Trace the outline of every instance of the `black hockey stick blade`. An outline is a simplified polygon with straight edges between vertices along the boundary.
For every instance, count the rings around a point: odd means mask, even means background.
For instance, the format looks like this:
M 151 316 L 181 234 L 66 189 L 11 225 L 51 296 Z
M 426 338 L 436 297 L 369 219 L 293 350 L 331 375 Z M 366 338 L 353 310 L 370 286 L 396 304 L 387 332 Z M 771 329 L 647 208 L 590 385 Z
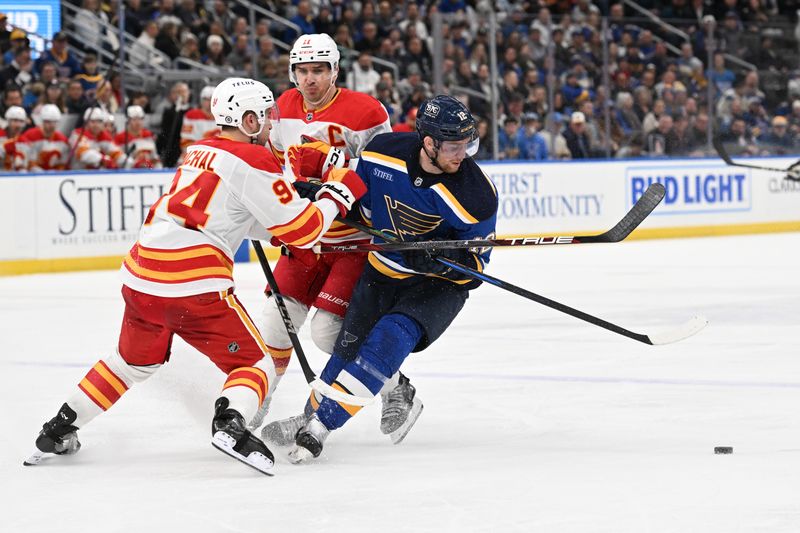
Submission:
M 316 245 L 314 251 L 321 253 L 377 251 L 398 251 L 420 249 L 441 249 L 523 246 L 559 245 L 589 243 L 613 243 L 622 241 L 647 218 L 665 196 L 665 188 L 660 182 L 651 184 L 624 217 L 613 227 L 602 234 L 581 236 L 566 236 L 562 235 L 507 238 L 430 241 L 399 241 L 395 237 L 351 221 L 345 223 L 390 242 L 350 245 Z
M 785 178 L 794 181 L 800 181 L 800 161 L 796 162 L 784 169 L 773 167 L 734 162 L 727 151 L 720 137 L 715 136 L 712 141 L 713 146 L 720 157 L 727 165 L 731 166 L 783 173 L 785 174 Z

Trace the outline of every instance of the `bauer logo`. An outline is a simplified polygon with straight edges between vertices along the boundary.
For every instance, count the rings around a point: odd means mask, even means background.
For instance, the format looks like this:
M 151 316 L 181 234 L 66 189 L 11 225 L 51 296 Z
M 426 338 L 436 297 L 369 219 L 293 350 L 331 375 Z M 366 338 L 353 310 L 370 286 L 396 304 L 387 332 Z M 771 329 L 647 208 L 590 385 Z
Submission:
M 666 191 L 664 198 L 653 214 L 658 215 L 683 214 L 697 214 L 739 211 L 748 211 L 752 209 L 751 178 L 750 172 L 721 165 L 690 165 L 670 166 L 668 163 L 660 166 L 632 167 L 626 169 L 627 185 L 627 205 L 633 205 L 652 182 L 658 182 L 664 185 Z

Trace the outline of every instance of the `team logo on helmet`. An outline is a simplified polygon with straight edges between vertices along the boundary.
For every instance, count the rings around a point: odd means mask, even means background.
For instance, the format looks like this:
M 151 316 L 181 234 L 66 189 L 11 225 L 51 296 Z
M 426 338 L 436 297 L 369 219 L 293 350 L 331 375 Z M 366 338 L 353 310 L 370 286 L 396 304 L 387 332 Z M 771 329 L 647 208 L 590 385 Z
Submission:
M 426 115 L 432 117 L 437 117 L 440 111 L 440 107 L 437 105 L 433 103 L 428 103 L 425 108 L 424 113 Z

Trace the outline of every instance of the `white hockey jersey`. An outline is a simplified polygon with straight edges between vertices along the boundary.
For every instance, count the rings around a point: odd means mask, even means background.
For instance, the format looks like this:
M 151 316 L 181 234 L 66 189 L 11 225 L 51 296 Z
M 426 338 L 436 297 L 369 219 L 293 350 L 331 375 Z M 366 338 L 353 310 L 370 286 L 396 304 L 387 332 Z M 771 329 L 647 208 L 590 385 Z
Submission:
M 106 130 L 102 130 L 96 135 L 92 134 L 90 130 L 80 128 L 73 131 L 69 138 L 70 147 L 74 152 L 71 164 L 71 169 L 84 169 L 117 168 L 124 163 L 125 155 L 113 139 L 110 133 Z
M 69 152 L 69 145 L 66 136 L 57 130 L 53 132 L 50 138 L 45 137 L 41 127 L 34 127 L 24 132 L 17 143 L 18 147 L 25 152 L 28 170 L 37 171 L 62 170 L 66 168 L 66 163 Z
M 193 143 L 219 135 L 220 129 L 216 124 L 213 115 L 207 114 L 200 108 L 192 108 L 186 112 L 183 119 L 180 144 L 182 149 Z
M 122 131 L 114 137 L 115 143 L 128 155 L 125 164 L 125 168 L 161 168 L 162 164 L 158 155 L 154 137 L 151 131 L 144 128 L 136 135 L 129 132 Z
M 121 268 L 122 283 L 138 291 L 159 296 L 174 297 L 226 290 L 234 285 L 232 274 L 234 253 L 246 237 L 263 239 L 273 235 L 285 243 L 302 248 L 311 247 L 328 228 L 339 211 L 333 200 L 323 199 L 313 203 L 298 196 L 283 173 L 278 160 L 267 147 L 216 137 L 190 146 L 174 177 L 170 190 L 152 206 L 140 231 L 138 240 L 126 257 Z
M 371 96 L 344 88 L 339 88 L 332 101 L 322 108 L 310 111 L 305 108 L 302 95 L 295 87 L 281 94 L 277 102 L 280 115 L 279 125 L 271 130 L 270 141 L 279 159 L 284 163 L 284 153 L 289 146 L 304 143 L 302 137 L 312 138 L 346 150 L 350 158 L 358 158 L 366 145 L 378 134 L 390 132 L 391 126 L 389 116 L 382 104 Z M 321 242 L 333 244 L 349 241 L 370 239 L 366 234 L 338 222 L 334 222 L 329 232 L 326 233 Z
M 15 171 L 25 170 L 27 164 L 25 151 L 19 144 L 20 134 L 9 138 L 4 129 L 0 129 L 0 170 Z

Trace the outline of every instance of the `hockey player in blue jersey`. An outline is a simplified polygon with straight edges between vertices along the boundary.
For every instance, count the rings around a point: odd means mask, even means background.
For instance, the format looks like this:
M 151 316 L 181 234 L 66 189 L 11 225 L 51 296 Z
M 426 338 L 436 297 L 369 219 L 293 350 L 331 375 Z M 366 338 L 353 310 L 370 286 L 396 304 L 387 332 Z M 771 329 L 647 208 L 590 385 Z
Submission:
M 360 214 L 372 226 L 405 241 L 484 238 L 495 234 L 497 194 L 491 181 L 471 158 L 478 148 L 476 121 L 464 105 L 450 96 L 437 96 L 420 105 L 416 125 L 418 133 L 389 133 L 376 136 L 364 149 L 356 171 L 368 186 L 368 192 L 361 200 Z M 367 397 L 376 395 L 411 353 L 424 350 L 444 332 L 461 310 L 469 295 L 480 283 L 435 260 L 435 254 L 424 249 L 405 252 L 371 252 L 365 269 L 355 289 L 332 355 L 320 376 L 326 382 L 355 395 Z M 290 461 L 299 463 L 318 456 L 329 433 L 345 424 L 361 408 L 324 397 L 318 402 L 312 393 L 305 414 L 274 422 L 266 427 L 263 435 L 279 444 L 295 443 L 289 454 Z M 439 255 L 480 271 L 488 261 L 490 250 L 449 249 L 438 251 Z M 419 409 L 421 405 L 414 402 L 414 389 L 408 386 L 406 398 L 396 398 L 399 409 Z M 400 442 L 410 427 L 396 431 L 393 438 Z

